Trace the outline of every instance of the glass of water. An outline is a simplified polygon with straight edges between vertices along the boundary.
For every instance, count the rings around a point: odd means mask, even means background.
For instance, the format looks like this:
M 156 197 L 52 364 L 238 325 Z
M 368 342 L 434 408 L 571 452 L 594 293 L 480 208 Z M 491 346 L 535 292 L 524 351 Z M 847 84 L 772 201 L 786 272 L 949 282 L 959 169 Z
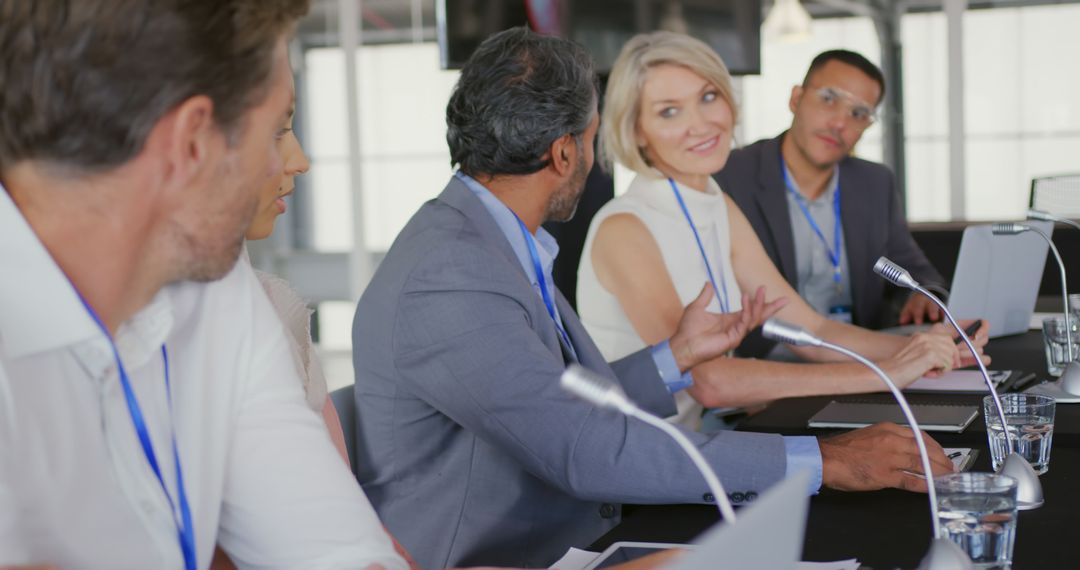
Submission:
M 1080 330 L 1080 323 L 1076 320 L 1080 315 L 1080 294 L 1068 294 L 1068 300 L 1073 320 L 1073 331 Z
M 1066 365 L 1070 362 L 1065 320 L 1064 316 L 1054 316 L 1043 319 L 1043 333 L 1048 372 L 1053 376 L 1060 376 Z M 1073 357 L 1080 356 L 1080 335 L 1077 327 L 1078 323 L 1074 323 L 1072 333 Z
M 976 569 L 1007 569 L 1011 566 L 1016 529 L 1017 513 L 1017 484 L 1015 478 L 991 473 L 964 472 L 950 474 L 933 479 L 937 498 L 937 513 L 943 535 L 960 546 L 973 562 Z
M 1047 471 L 1049 467 L 1055 412 L 1055 399 L 1048 396 L 1020 393 L 1001 394 L 1002 407 L 1008 423 L 1007 428 L 1012 441 L 1012 449 L 1029 462 L 1037 473 L 1041 475 Z M 984 415 L 994 472 L 998 470 L 1008 453 L 1008 446 L 997 409 L 991 395 L 983 399 Z

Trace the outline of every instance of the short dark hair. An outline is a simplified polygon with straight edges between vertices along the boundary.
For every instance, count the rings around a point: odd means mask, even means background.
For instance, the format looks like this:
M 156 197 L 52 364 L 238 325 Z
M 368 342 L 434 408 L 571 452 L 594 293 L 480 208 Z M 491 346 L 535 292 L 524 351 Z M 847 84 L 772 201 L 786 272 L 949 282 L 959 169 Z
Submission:
M 813 73 L 831 61 L 837 61 L 849 65 L 858 69 L 876 82 L 880 88 L 880 95 L 875 104 L 879 103 L 884 99 L 886 91 L 885 79 L 881 69 L 859 53 L 841 49 L 836 49 L 823 52 L 817 55 L 812 61 L 803 81 L 803 87 L 807 86 Z
M 151 129 L 163 115 L 191 96 L 206 95 L 213 101 L 215 121 L 232 139 L 246 110 L 262 102 L 268 93 L 275 43 L 308 8 L 309 0 L 0 0 L 0 172 L 21 160 L 37 160 L 79 171 L 103 171 L 127 162 L 141 150 Z
M 579 137 L 589 125 L 597 102 L 598 84 L 592 60 L 580 45 L 564 39 L 536 34 L 523 27 L 517 27 L 492 35 L 483 42 L 464 65 L 447 107 L 447 137 L 452 163 L 468 174 L 521 175 L 537 172 L 549 164 L 543 157 L 555 140 L 567 134 Z

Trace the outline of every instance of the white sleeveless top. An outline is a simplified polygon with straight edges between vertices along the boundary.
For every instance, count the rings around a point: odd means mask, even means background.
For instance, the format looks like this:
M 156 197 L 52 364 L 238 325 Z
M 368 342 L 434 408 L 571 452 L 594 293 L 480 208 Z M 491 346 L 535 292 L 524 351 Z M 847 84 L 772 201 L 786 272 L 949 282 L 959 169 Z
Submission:
M 298 376 L 302 380 L 308 406 L 321 415 L 328 397 L 328 388 L 318 355 L 312 341 L 310 326 L 312 311 L 304 299 L 291 286 L 288 282 L 276 275 L 255 269 L 254 272 L 283 324 L 287 333 L 286 337 Z M 240 262 L 250 264 L 250 258 L 246 246 L 242 250 Z
M 658 245 L 666 268 L 682 305 L 686 306 L 697 297 L 709 276 L 693 233 L 667 179 L 648 177 L 640 174 L 635 177 L 626 193 L 603 206 L 592 220 L 586 239 L 579 268 L 577 287 L 577 307 L 582 322 L 606 359 L 615 360 L 642 349 L 646 345 L 636 332 L 616 297 L 601 285 L 593 267 L 591 252 L 597 229 L 608 216 L 624 213 L 632 214 L 643 222 Z M 741 310 L 741 293 L 731 265 L 731 245 L 726 201 L 718 185 L 710 176 L 705 193 L 679 185 L 679 190 L 700 237 L 718 288 L 709 308 L 712 312 L 721 312 L 720 300 L 726 283 L 728 311 Z M 701 406 L 683 390 L 676 395 L 678 414 L 668 420 L 696 429 L 700 424 Z

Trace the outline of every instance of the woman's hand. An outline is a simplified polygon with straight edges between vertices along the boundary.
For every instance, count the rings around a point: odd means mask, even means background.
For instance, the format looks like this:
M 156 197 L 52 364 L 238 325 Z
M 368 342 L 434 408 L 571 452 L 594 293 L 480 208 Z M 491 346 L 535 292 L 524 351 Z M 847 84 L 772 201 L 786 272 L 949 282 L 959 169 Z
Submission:
M 880 362 L 881 366 L 898 387 L 903 388 L 926 374 L 946 372 L 960 363 L 960 354 L 951 336 L 931 331 L 924 333 L 917 333 L 911 336 L 906 344 L 892 357 Z
M 786 299 L 780 298 L 766 303 L 764 287 L 759 287 L 753 297 L 745 293 L 742 297 L 742 311 L 728 313 L 713 313 L 706 310 L 713 296 L 712 286 L 706 283 L 698 297 L 686 307 L 674 335 L 670 338 L 669 343 L 680 371 L 685 371 L 700 363 L 719 357 L 738 346 L 747 333 L 757 327 L 786 304 Z

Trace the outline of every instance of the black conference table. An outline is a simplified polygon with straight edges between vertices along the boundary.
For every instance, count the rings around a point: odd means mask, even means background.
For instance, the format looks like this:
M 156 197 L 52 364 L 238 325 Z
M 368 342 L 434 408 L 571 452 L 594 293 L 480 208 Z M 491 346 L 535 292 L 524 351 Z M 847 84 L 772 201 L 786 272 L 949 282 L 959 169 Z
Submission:
M 927 495 L 896 490 L 850 493 L 825 489 L 811 499 L 802 559 L 809 561 L 830 561 L 858 558 L 865 569 L 916 568 L 930 543 L 931 525 Z M 1013 568 L 1080 568 L 1080 541 L 1073 543 L 1070 534 L 1080 520 L 1080 404 L 1059 404 L 1056 411 L 1054 440 L 1049 471 L 1041 477 L 1046 501 L 1042 508 L 1020 512 Z M 590 549 L 600 550 L 617 541 L 687 542 L 719 520 L 715 507 L 704 505 L 642 505 L 625 507 L 622 523 L 594 543 Z M 793 435 L 826 435 L 836 432 L 806 428 L 807 419 L 832 399 L 843 400 L 842 396 L 781 399 L 743 422 L 739 429 Z M 986 351 L 995 359 L 990 368 L 1028 370 L 1047 377 L 1040 331 L 991 341 Z M 945 447 L 972 447 L 979 450 L 973 470 L 991 471 L 983 418 L 979 418 L 960 434 L 933 434 Z M 911 401 L 940 401 L 981 403 L 981 396 L 969 395 L 912 394 Z M 887 394 L 859 395 L 858 399 L 890 400 Z

